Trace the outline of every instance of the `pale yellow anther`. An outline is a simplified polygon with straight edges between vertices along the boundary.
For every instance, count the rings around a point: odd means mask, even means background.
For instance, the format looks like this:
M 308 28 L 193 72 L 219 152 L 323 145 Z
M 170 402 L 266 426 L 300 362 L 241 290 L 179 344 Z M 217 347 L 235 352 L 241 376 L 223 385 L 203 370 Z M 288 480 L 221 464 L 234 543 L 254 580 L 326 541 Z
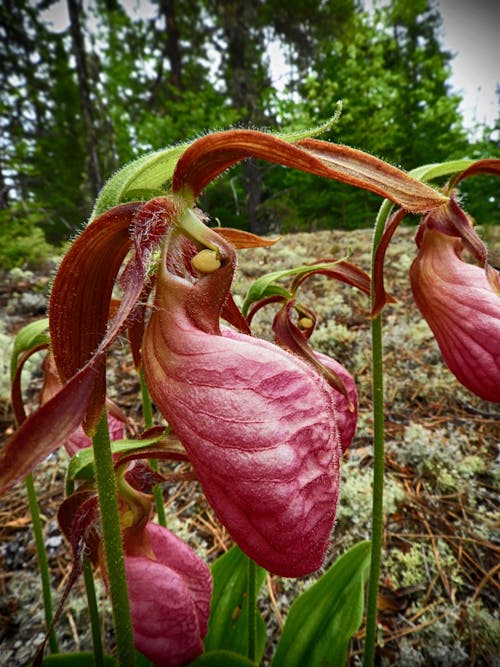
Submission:
M 131 510 L 127 510 L 127 511 L 121 513 L 120 519 L 121 527 L 124 528 L 128 528 L 132 526 L 134 522 L 134 514 Z
M 216 251 L 206 248 L 199 252 L 192 258 L 191 263 L 194 269 L 201 273 L 209 274 L 220 268 L 221 262 Z
M 308 317 L 302 317 L 299 321 L 299 323 L 300 327 L 304 329 L 308 329 L 312 327 L 314 323 L 312 319 Z

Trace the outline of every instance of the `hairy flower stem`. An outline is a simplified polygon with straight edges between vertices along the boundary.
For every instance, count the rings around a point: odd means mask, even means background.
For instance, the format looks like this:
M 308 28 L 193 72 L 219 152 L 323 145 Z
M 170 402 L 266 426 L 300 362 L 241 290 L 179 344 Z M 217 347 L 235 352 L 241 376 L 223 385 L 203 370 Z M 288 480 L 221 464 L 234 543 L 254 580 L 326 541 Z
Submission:
M 44 540 L 39 507 L 35 489 L 33 476 L 30 472 L 25 479 L 25 483 L 28 499 L 39 564 L 43 596 L 46 628 L 50 629 L 52 624 L 53 614 L 52 598 L 50 580 L 50 576 Z M 58 653 L 58 645 L 54 629 L 49 632 L 49 645 L 52 653 Z
M 92 569 L 90 562 L 87 558 L 84 558 L 83 565 L 83 573 L 87 598 L 87 603 L 91 626 L 93 645 L 93 654 L 95 667 L 104 667 L 104 659 L 98 607 L 93 576 Z
M 151 396 L 148 390 L 142 367 L 139 371 L 141 392 L 141 396 L 143 411 L 144 425 L 147 430 L 153 426 L 153 416 Z M 162 490 L 161 486 L 158 484 L 154 486 L 153 492 L 159 525 L 166 527 L 166 517 Z M 153 469 L 156 471 L 158 470 L 158 464 L 157 460 L 151 460 L 150 462 Z
M 374 441 L 373 482 L 372 509 L 371 551 L 371 558 L 367 610 L 365 645 L 363 667 L 371 667 L 374 663 L 377 628 L 377 606 L 383 534 L 383 499 L 384 477 L 384 403 L 383 380 L 382 345 L 382 330 L 381 317 L 377 316 L 372 323 L 372 373 L 373 391 Z
M 248 610 L 248 640 L 247 657 L 251 662 L 255 662 L 256 652 L 256 566 L 254 561 L 248 557 L 247 578 L 248 594 L 247 598 Z
M 93 442 L 97 488 L 98 492 L 102 534 L 107 570 L 119 664 L 129 667 L 135 667 L 135 650 L 127 587 L 116 483 L 113 464 L 110 439 L 106 414 L 104 414 L 99 423 Z
M 383 502 L 384 480 L 384 429 L 385 423 L 384 406 L 382 320 L 380 315 L 372 319 L 371 327 L 372 351 L 372 366 L 374 450 L 372 506 L 371 558 L 367 608 L 365 645 L 364 650 L 363 667 L 372 667 L 374 663 L 377 631 L 377 608 L 383 535 Z M 383 233 L 385 223 L 391 208 L 391 202 L 386 200 L 381 207 L 376 222 L 373 240 L 372 255 L 372 276 L 373 272 L 376 251 Z M 372 307 L 375 301 L 375 290 L 372 284 Z

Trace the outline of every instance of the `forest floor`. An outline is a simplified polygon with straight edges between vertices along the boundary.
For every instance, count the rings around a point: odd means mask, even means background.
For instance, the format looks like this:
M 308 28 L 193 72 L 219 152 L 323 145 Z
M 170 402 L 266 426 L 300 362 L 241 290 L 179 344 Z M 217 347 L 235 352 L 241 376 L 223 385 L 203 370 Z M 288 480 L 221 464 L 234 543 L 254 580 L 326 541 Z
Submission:
M 398 230 L 387 256 L 387 287 L 398 301 L 384 310 L 384 356 L 386 379 L 386 467 L 384 548 L 377 664 L 411 666 L 500 666 L 499 570 L 500 544 L 498 502 L 500 419 L 499 407 L 480 400 L 460 386 L 443 365 L 436 343 L 413 303 L 407 273 L 415 253 L 414 230 L 408 227 Z M 326 566 L 353 544 L 369 538 L 371 514 L 372 438 L 370 363 L 370 333 L 367 298 L 353 289 L 318 276 L 301 287 L 301 300 L 316 311 L 319 321 L 311 342 L 319 350 L 338 358 L 356 378 L 361 409 L 356 437 L 343 458 L 341 494 L 330 555 Z M 19 667 L 28 663 L 44 635 L 43 614 L 35 548 L 25 487 L 20 484 L 0 501 L 0 664 Z M 264 273 L 308 263 L 319 257 L 346 257 L 369 271 L 371 231 L 330 231 L 285 236 L 272 248 L 241 251 L 234 293 L 244 295 L 251 281 Z M 184 482 L 165 491 L 168 525 L 210 561 L 229 547 L 231 541 L 210 510 L 196 484 Z M 49 457 L 35 472 L 55 601 L 60 597 L 70 570 L 69 548 L 61 535 L 55 516 L 62 498 L 67 457 L 61 451 Z M 44 313 L 49 277 L 45 274 L 13 271 L 1 283 L 3 375 L 7 374 L 9 351 L 13 336 L 22 325 Z M 314 579 L 291 580 L 268 576 L 259 603 L 268 624 L 268 657 L 271 653 L 290 605 L 297 593 Z M 91 639 L 82 583 L 77 581 L 56 628 L 61 650 L 91 650 Z M 140 387 L 122 345 L 114 352 L 108 381 L 117 389 L 115 399 L 140 424 Z M 8 386 L 0 387 L 0 427 L 4 438 L 14 431 L 13 418 L 8 399 Z M 33 361 L 26 384 L 28 400 L 34 403 L 41 386 L 41 373 Z M 493 251 L 492 262 L 500 266 L 500 228 L 481 230 Z M 360 665 L 364 627 L 351 642 L 349 666 Z M 269 338 L 272 308 L 255 321 L 255 333 Z M 103 603 L 103 622 L 110 647 L 109 610 Z

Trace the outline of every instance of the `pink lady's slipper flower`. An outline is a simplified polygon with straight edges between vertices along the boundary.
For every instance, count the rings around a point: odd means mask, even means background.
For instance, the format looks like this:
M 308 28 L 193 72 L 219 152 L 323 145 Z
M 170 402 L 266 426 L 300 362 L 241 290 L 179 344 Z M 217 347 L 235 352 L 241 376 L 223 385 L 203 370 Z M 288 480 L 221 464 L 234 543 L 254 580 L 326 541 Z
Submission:
M 315 570 L 322 564 L 334 522 L 339 486 L 339 461 L 341 455 L 333 390 L 320 374 L 300 359 L 277 346 L 244 334 L 219 329 L 219 316 L 229 291 L 234 269 L 235 254 L 231 246 L 212 232 L 211 237 L 220 258 L 220 268 L 195 278 L 184 264 L 186 245 L 174 232 L 165 251 L 157 276 L 156 299 L 143 343 L 143 363 L 145 375 L 152 397 L 182 442 L 210 503 L 234 539 L 247 554 L 266 569 L 283 576 L 300 576 Z
M 486 269 L 465 262 L 462 257 L 464 246 L 462 239 L 439 231 L 427 223 L 420 234 L 418 257 L 413 262 L 410 272 L 411 287 L 416 304 L 432 329 L 448 368 L 464 386 L 481 398 L 500 403 L 500 290 L 494 288 L 494 270 L 490 268 L 492 280 L 488 279 Z
M 370 277 L 358 267 L 346 261 L 321 259 L 309 267 L 302 267 L 290 286 L 290 291 L 278 290 L 278 294 L 273 296 L 273 286 L 269 287 L 272 295 L 255 304 L 247 319 L 251 320 L 256 311 L 267 302 L 283 302 L 282 306 L 275 316 L 272 327 L 278 343 L 304 359 L 322 375 L 334 390 L 336 419 L 341 448 L 344 453 L 352 442 L 356 430 L 358 413 L 358 401 L 355 381 L 351 374 L 336 360 L 314 350 L 308 343 L 316 325 L 316 317 L 313 311 L 307 308 L 297 301 L 296 294 L 299 287 L 307 280 L 316 275 L 322 275 L 351 285 L 368 295 L 370 294 Z
M 203 639 L 207 632 L 212 588 L 212 582 L 209 569 L 190 547 L 168 530 L 149 521 L 142 531 L 133 533 L 125 542 L 125 566 L 135 644 L 138 650 L 159 667 L 174 667 L 191 661 L 203 652 Z
M 416 236 L 418 254 L 410 269 L 410 282 L 416 304 L 432 330 L 448 368 L 465 387 L 484 400 L 500 403 L 500 275 L 488 262 L 486 247 L 474 227 L 472 220 L 458 205 L 454 189 L 461 180 L 477 174 L 500 175 L 500 159 L 486 159 L 474 162 L 469 168 L 455 176 L 444 190 L 451 192 L 449 201 L 434 208 L 424 215 Z M 372 314 L 377 315 L 387 301 L 383 280 L 385 252 L 394 233 L 407 212 L 401 208 L 389 218 L 377 250 L 373 275 L 375 298 Z M 463 258 L 464 250 L 479 264 L 471 264 Z
M 339 432 L 332 387 L 311 364 L 278 347 L 243 334 L 225 335 L 218 326 L 221 315 L 237 327 L 238 314 L 229 292 L 234 266 L 234 250 L 197 220 L 192 209 L 204 188 L 225 170 L 250 156 L 369 190 L 412 212 L 428 211 L 446 202 L 448 198 L 398 169 L 362 151 L 314 139 L 285 139 L 249 130 L 234 130 L 206 135 L 186 147 L 176 147 L 129 165 L 105 187 L 97 202 L 94 216 L 66 253 L 53 283 L 49 311 L 51 347 L 63 388 L 22 423 L 0 454 L 0 492 L 7 490 L 66 440 L 81 423 L 88 436 L 94 434 L 106 405 L 106 360 L 111 345 L 126 330 L 133 326 L 135 343 L 154 274 L 156 252 L 171 234 L 157 278 L 156 301 L 144 340 L 136 345 L 135 365 L 142 363 L 151 394 L 184 445 L 210 502 L 243 550 L 269 569 L 290 575 L 306 573 L 321 565 L 334 519 L 338 487 Z M 176 233 L 189 237 L 204 256 L 199 266 L 189 269 L 182 254 L 174 251 Z M 110 319 L 111 297 L 118 282 L 121 288 L 121 303 Z M 214 253 L 221 266 L 205 270 L 206 251 Z M 150 202 L 129 201 L 138 194 L 152 193 Z

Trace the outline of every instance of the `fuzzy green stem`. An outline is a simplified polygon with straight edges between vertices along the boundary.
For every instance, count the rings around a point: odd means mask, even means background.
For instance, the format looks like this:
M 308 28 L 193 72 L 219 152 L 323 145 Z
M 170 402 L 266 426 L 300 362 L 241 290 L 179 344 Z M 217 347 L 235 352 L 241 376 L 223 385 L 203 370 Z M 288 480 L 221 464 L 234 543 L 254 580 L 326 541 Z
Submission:
M 366 632 L 363 667 L 371 667 L 374 663 L 377 629 L 377 602 L 378 596 L 383 534 L 383 500 L 384 478 L 384 402 L 382 348 L 382 332 L 381 317 L 377 316 L 372 322 L 372 366 L 373 400 L 374 442 L 372 514 L 371 547 L 371 558 L 366 621 Z
M 247 606 L 248 615 L 247 619 L 248 623 L 248 640 L 247 657 L 251 662 L 255 662 L 256 654 L 256 564 L 252 559 L 248 558 L 247 569 L 247 579 L 248 589 Z
M 93 645 L 94 663 L 95 667 L 103 667 L 104 663 L 104 657 L 98 607 L 92 570 L 89 560 L 86 557 L 83 562 L 83 573 L 87 598 L 87 603 L 91 626 Z
M 365 642 L 363 662 L 363 667 L 372 667 L 374 663 L 377 632 L 377 608 L 383 536 L 383 502 L 384 480 L 384 435 L 385 417 L 384 413 L 383 352 L 382 320 L 380 315 L 372 319 L 371 327 L 372 347 L 373 424 L 374 433 L 373 442 L 374 452 L 372 506 L 371 559 L 368 593 Z M 392 205 L 387 199 L 382 205 L 376 220 L 372 251 L 372 275 L 374 275 L 375 254 L 383 233 L 384 227 Z M 372 307 L 375 301 L 375 287 L 372 283 Z
M 144 422 L 145 428 L 148 429 L 153 426 L 153 414 L 151 397 L 147 386 L 142 368 L 139 371 L 140 383 Z M 158 484 L 153 487 L 153 492 L 159 525 L 166 527 L 166 517 L 162 490 L 161 486 Z M 152 467 L 156 472 L 158 469 L 158 461 L 154 459 L 150 461 Z
M 36 546 L 40 572 L 44 605 L 45 622 L 48 630 L 51 626 L 53 617 L 53 611 L 50 576 L 41 520 L 38 502 L 35 489 L 33 476 L 31 472 L 26 477 L 25 481 L 32 523 Z M 58 645 L 54 628 L 49 632 L 49 645 L 52 653 L 58 653 Z
M 112 609 L 119 664 L 129 667 L 135 667 L 135 651 L 129 601 L 126 581 L 124 557 L 116 483 L 114 471 L 107 418 L 105 413 L 99 423 L 93 441 L 97 488 L 98 490 L 101 525 Z

